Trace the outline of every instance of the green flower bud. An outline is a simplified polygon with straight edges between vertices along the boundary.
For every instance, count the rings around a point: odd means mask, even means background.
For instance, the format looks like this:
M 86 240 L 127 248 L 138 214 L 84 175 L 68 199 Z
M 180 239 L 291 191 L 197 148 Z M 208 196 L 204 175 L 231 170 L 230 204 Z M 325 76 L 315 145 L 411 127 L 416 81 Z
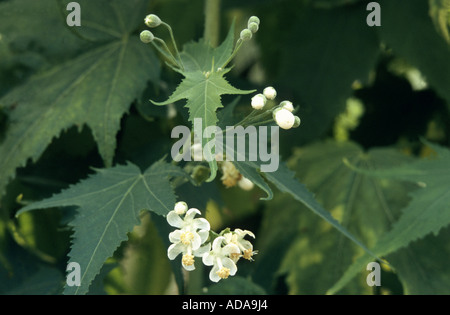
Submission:
M 210 175 L 210 168 L 202 165 L 196 165 L 193 170 L 191 176 L 195 181 L 195 182 L 199 184 L 204 182 L 208 179 Z
M 253 22 L 259 25 L 260 23 L 260 19 L 256 16 L 251 16 L 248 20 L 248 25 Z
M 162 21 L 161 20 L 157 15 L 151 14 L 146 16 L 144 21 L 147 26 L 151 28 L 152 28 L 156 27 L 160 25 Z
M 258 31 L 259 27 L 259 26 L 256 22 L 252 22 L 248 24 L 248 28 L 252 33 L 256 33 Z
M 247 41 L 251 39 L 252 38 L 252 34 L 251 30 L 247 29 L 245 29 L 241 31 L 240 35 L 240 39 L 244 41 Z
M 144 43 L 149 43 L 154 40 L 154 36 L 150 31 L 146 30 L 145 30 L 140 33 L 140 40 Z
M 301 123 L 301 119 L 297 116 L 295 116 L 295 119 L 294 123 L 293 128 L 295 128 L 299 127 Z

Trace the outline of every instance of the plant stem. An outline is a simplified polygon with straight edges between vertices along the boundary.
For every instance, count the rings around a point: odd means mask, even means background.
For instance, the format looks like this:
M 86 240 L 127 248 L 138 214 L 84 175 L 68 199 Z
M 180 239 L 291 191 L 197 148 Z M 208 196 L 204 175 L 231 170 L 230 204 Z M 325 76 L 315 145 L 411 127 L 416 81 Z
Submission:
M 221 67 L 221 68 L 225 68 L 228 64 L 236 55 L 242 45 L 243 41 L 240 37 L 236 43 L 234 50 L 232 54 L 224 63 Z
M 173 65 L 181 69 L 181 66 L 177 61 L 170 51 L 165 42 L 165 41 L 159 38 L 155 37 L 153 41 L 151 42 L 158 51 L 165 57 L 170 61 L 174 64 Z M 162 47 L 162 48 L 156 45 L 155 42 L 158 42 Z
M 162 22 L 161 24 L 167 28 L 169 32 L 171 38 L 172 44 L 173 44 L 177 59 L 178 59 L 179 67 L 184 70 L 184 67 L 179 53 L 173 33 L 172 29 L 168 23 Z
M 221 0 L 205 0 L 205 19 L 204 38 L 207 42 L 209 41 L 212 47 L 217 47 L 219 42 L 220 20 L 220 10 Z

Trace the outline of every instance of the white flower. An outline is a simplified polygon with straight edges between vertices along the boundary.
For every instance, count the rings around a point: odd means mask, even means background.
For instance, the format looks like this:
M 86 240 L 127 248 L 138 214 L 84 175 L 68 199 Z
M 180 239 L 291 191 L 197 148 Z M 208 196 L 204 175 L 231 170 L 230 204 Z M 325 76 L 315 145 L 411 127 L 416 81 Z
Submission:
M 288 101 L 283 101 L 279 104 L 282 106 L 280 107 L 289 110 L 287 111 L 293 112 L 294 108 L 292 102 Z
M 252 190 L 254 187 L 254 185 L 252 181 L 247 178 L 243 176 L 242 176 L 240 180 L 238 182 L 238 186 L 242 189 L 248 191 Z
M 251 106 L 255 109 L 259 110 L 261 109 L 265 106 L 267 99 L 266 101 L 266 97 L 262 94 L 258 94 L 254 96 L 253 96 L 251 100 Z
M 169 212 L 166 218 L 168 223 L 172 226 L 179 228 L 169 234 L 169 239 L 173 244 L 169 246 L 167 253 L 170 260 L 175 259 L 181 252 L 183 255 L 182 260 L 182 264 L 185 269 L 190 271 L 195 269 L 194 262 L 194 257 L 200 257 L 210 249 L 210 244 L 202 247 L 200 246 L 208 239 L 210 227 L 209 222 L 203 218 L 194 218 L 196 214 L 200 214 L 199 209 L 191 208 L 186 213 L 183 220 L 175 210 Z
M 237 268 L 235 262 L 229 257 L 233 255 L 240 254 L 240 250 L 237 245 L 232 243 L 222 246 L 225 240 L 225 237 L 219 236 L 213 242 L 211 251 L 203 255 L 202 260 L 205 265 L 209 266 L 213 266 L 209 274 L 210 281 L 217 282 L 221 280 L 221 279 L 225 279 L 236 274 Z
M 276 90 L 273 87 L 269 86 L 270 87 L 266 87 L 263 91 L 264 96 L 268 99 L 271 100 L 275 99 L 275 98 L 277 94 Z
M 253 251 L 253 245 L 249 241 L 244 239 L 245 236 L 248 235 L 255 239 L 255 235 L 252 232 L 247 230 L 236 229 L 232 232 L 224 234 L 226 244 L 233 244 L 237 245 L 240 250 L 239 255 L 232 255 L 231 257 L 235 263 L 241 257 L 248 260 L 253 260 L 252 256 L 258 252 Z
M 295 122 L 295 116 L 288 110 L 284 108 L 279 108 L 273 112 L 274 119 L 277 124 L 283 129 L 288 129 L 292 128 Z

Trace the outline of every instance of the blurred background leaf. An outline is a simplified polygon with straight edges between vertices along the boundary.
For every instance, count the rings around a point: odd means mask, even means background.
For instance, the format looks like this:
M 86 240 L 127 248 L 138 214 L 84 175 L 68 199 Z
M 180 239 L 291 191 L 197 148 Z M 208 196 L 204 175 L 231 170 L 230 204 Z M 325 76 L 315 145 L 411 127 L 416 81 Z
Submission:
M 357 173 L 346 166 L 342 160 L 346 158 L 363 169 L 375 169 L 388 165 L 397 165 L 410 159 L 393 149 L 374 149 L 365 154 L 357 144 L 350 142 L 337 143 L 332 141 L 328 141 L 297 149 L 287 164 L 295 171 L 299 179 L 313 191 L 317 200 L 345 227 L 371 249 L 379 238 L 388 231 L 397 218 L 402 207 L 408 203 L 407 193 L 411 187 L 391 181 L 375 179 Z M 267 267 L 274 268 L 263 261 L 274 254 L 268 250 L 277 247 L 285 252 L 278 260 L 279 267 L 271 271 L 273 287 L 275 278 L 285 275 L 289 294 L 325 294 L 334 282 L 340 277 L 356 256 L 361 255 L 361 249 L 357 247 L 323 220 L 310 215 L 303 206 L 297 205 L 287 196 L 278 196 L 274 202 L 270 202 L 265 214 L 262 228 L 259 234 L 264 236 L 259 240 L 258 247 L 261 253 L 258 264 L 265 267 L 256 272 L 253 276 L 267 284 Z M 369 294 L 373 291 L 365 282 L 365 274 L 346 286 L 342 293 L 353 294 Z

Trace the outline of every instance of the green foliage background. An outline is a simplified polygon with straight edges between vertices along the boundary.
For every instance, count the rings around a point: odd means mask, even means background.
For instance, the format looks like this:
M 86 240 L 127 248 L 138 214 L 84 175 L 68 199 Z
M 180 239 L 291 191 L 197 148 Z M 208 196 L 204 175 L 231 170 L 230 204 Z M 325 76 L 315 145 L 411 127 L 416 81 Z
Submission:
M 82 8 L 82 28 L 66 26 L 66 0 L 1 0 L 0 9 L 0 294 L 178 294 L 450 294 L 450 242 L 450 91 L 449 2 L 445 0 L 380 0 L 382 27 L 367 27 L 366 0 L 222 0 L 219 14 L 219 36 L 223 46 L 215 51 L 202 41 L 205 20 L 203 0 L 140 0 L 120 1 L 90 0 L 78 1 Z M 205 118 L 222 126 L 235 115 L 248 112 L 251 95 L 231 96 L 218 94 L 241 94 L 250 90 L 261 90 L 269 84 L 277 89 L 277 100 L 290 99 L 299 109 L 302 126 L 281 133 L 280 147 L 283 163 L 278 172 L 261 174 L 258 163 L 236 163 L 236 167 L 258 186 L 250 192 L 223 186 L 219 177 L 198 187 L 185 171 L 164 158 L 172 148 L 171 129 L 179 124 L 189 125 L 197 109 L 210 106 L 214 115 Z M 242 262 L 237 275 L 213 285 L 201 265 L 186 278 L 178 261 L 169 261 L 166 255 L 170 228 L 163 217 L 177 199 L 203 211 L 215 230 L 228 227 L 248 229 L 256 234 L 255 247 L 259 252 L 253 263 Z M 179 47 L 184 47 L 182 57 L 190 54 L 209 61 L 212 55 L 225 60 L 231 52 L 232 36 L 237 36 L 252 14 L 261 18 L 260 30 L 241 49 L 228 73 L 213 77 L 228 90 L 183 92 L 182 78 L 202 87 L 206 84 L 193 67 L 180 74 L 167 67 L 153 48 L 138 41 L 139 32 L 145 28 L 143 18 L 153 12 L 172 26 Z M 81 288 L 64 288 L 66 263 L 71 259 L 86 263 L 86 281 Z M 367 264 L 375 258 L 356 243 L 360 242 L 390 265 L 383 265 L 381 287 L 366 286 Z M 190 99 L 201 92 L 215 100 L 213 105 L 192 103 Z M 175 103 L 176 117 L 167 115 L 173 108 L 155 105 L 149 101 Z M 168 34 L 156 28 L 154 33 L 168 40 Z M 352 107 L 356 103 L 364 110 L 358 115 Z M 187 98 L 191 112 L 184 108 Z

